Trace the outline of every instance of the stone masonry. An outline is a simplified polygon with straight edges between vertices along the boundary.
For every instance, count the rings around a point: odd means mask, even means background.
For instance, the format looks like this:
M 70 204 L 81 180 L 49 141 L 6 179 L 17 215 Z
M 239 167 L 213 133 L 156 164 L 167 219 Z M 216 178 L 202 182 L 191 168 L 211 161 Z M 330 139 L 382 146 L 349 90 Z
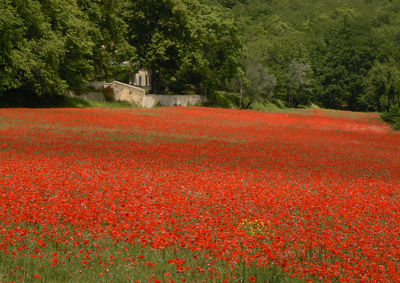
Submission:
M 117 101 L 122 101 L 139 106 L 139 107 L 143 107 L 145 96 L 145 90 L 141 88 L 135 87 L 131 85 L 123 83 L 117 81 L 113 81 L 110 86 L 113 90 L 114 94 L 114 99 Z
M 151 108 L 157 105 L 166 106 L 190 106 L 205 102 L 205 97 L 198 95 L 161 95 L 149 94 L 151 95 L 146 95 L 145 98 L 143 106 L 145 108 Z
M 151 108 L 158 105 L 165 106 L 189 106 L 206 102 L 206 97 L 199 95 L 158 95 L 152 94 L 146 95 L 145 89 L 137 87 L 117 81 L 113 81 L 112 83 L 98 82 L 92 82 L 87 84 L 96 90 L 85 93 L 76 97 L 98 101 L 105 101 L 103 90 L 108 87 L 112 88 L 114 100 L 126 102 L 130 104 L 145 108 Z M 74 94 L 69 92 L 68 96 L 77 96 Z

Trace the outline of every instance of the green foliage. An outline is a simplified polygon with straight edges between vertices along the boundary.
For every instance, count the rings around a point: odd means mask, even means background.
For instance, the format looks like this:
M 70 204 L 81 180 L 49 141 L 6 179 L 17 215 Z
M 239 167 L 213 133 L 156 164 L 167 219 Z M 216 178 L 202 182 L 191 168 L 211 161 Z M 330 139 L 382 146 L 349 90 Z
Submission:
M 127 22 L 129 26 L 129 42 L 136 47 L 139 58 L 138 59 L 141 66 L 147 66 L 151 71 L 152 92 L 157 93 L 160 87 L 160 81 L 162 76 L 168 79 L 173 76 L 183 62 L 194 46 L 193 31 L 191 20 L 195 17 L 194 13 L 197 9 L 197 5 L 196 1 L 188 0 L 134 0 L 129 2 L 127 18 Z
M 238 93 L 233 93 L 221 91 L 216 91 L 214 95 L 215 95 L 215 101 L 216 105 L 226 108 L 239 108 L 240 106 L 240 97 Z
M 270 100 L 263 98 L 254 99 L 250 96 L 246 96 L 243 100 L 243 106 L 249 109 L 263 111 L 278 111 L 281 109 L 286 109 L 287 107 L 286 103 L 278 99 L 274 99 Z M 235 93 L 220 91 L 216 91 L 211 99 L 213 103 L 212 104 L 220 107 L 227 108 L 241 108 L 240 103 L 240 93 Z
M 0 93 L 19 88 L 39 94 L 52 94 L 66 92 L 68 88 L 77 90 L 81 88 L 92 72 L 92 65 L 90 60 L 91 48 L 91 41 L 89 35 L 89 26 L 84 15 L 79 9 L 75 1 L 44 1 L 30 0 L 26 1 L 16 0 L 14 1 L 1 1 L 1 7 L 2 13 L 0 22 L 1 38 L 1 57 L 0 66 L 2 70 L 0 77 Z
M 382 120 L 386 122 L 391 125 L 394 130 L 400 131 L 400 106 L 396 105 L 397 106 L 392 106 L 389 110 L 389 111 L 382 113 L 381 116 Z
M 95 1 L 35 0 L 24 1 L 20 0 L 11 1 L 5 0 L 0 2 L 1 13 L 0 18 L 0 93 L 20 91 L 31 92 L 41 95 L 63 94 L 70 90 L 80 92 L 87 81 L 95 78 L 108 79 L 121 72 L 126 72 L 132 69 L 133 64 L 122 64 L 126 61 L 135 59 L 134 50 L 125 40 L 127 28 L 127 24 L 122 20 L 119 14 L 123 9 L 124 0 Z
M 113 89 L 109 86 L 108 86 L 104 88 L 103 92 L 104 98 L 105 96 L 106 101 L 110 102 L 114 101 L 114 93 Z
M 224 86 L 226 80 L 234 76 L 242 50 L 242 45 L 238 36 L 238 31 L 235 27 L 232 19 L 226 19 L 223 14 L 223 10 L 216 7 L 201 4 L 194 0 L 164 0 L 160 1 L 136 0 L 130 2 L 129 10 L 130 12 L 127 16 L 127 23 L 129 23 L 129 42 L 137 48 L 139 64 L 151 70 L 152 91 L 156 93 L 160 90 L 162 80 L 173 81 L 172 87 L 178 91 L 188 86 L 193 86 L 203 88 L 205 92 Z
M 11 5 L 11 1 L 1 1 L 0 4 L 0 49 L 0 93 L 1 93 L 10 88 L 17 88 L 21 84 L 18 77 L 18 73 L 24 69 L 28 69 L 28 58 L 24 56 L 28 50 L 24 43 L 24 37 L 23 39 L 24 28 L 22 20 L 18 17 L 17 12 L 15 7 Z
M 239 72 L 240 65 L 240 60 L 243 55 L 243 51 L 242 44 L 237 27 L 233 19 L 227 19 L 224 10 L 213 7 L 202 5 L 197 18 L 197 25 L 199 28 L 196 32 L 199 36 L 197 40 L 197 55 L 193 56 L 190 61 L 190 65 L 184 67 L 181 72 L 187 72 L 193 77 L 198 77 L 197 84 L 203 87 L 211 90 L 219 88 L 226 88 L 226 83 L 231 79 Z
M 396 1 L 356 0 L 332 0 L 328 1 L 304 0 L 281 1 L 277 0 L 264 1 L 260 0 L 237 1 L 211 0 L 206 3 L 228 7 L 231 15 L 237 20 L 246 51 L 246 61 L 253 62 L 246 65 L 247 73 L 252 73 L 251 69 L 256 69 L 254 65 L 261 64 L 276 78 L 276 86 L 273 92 L 273 97 L 285 100 L 291 106 L 315 102 L 324 107 L 335 108 L 348 108 L 354 110 L 378 110 L 388 107 L 397 101 L 395 74 L 400 65 L 400 52 L 398 48 L 400 33 L 397 27 L 400 23 L 400 3 Z M 299 64 L 304 64 L 305 71 L 299 72 L 301 68 Z M 296 81 L 301 73 L 307 75 Z M 254 87 L 250 77 L 249 88 Z M 384 83 L 388 89 L 381 88 Z M 298 62 L 296 67 L 292 62 Z M 298 84 L 301 80 L 305 84 Z
M 82 100 L 80 101 L 72 102 L 70 107 L 80 108 L 82 107 L 101 108 L 131 108 L 136 107 L 126 102 L 120 101 L 116 101 L 106 102 L 90 100 Z M 87 106 L 82 106 L 79 103 L 87 104 Z
M 126 74 L 134 71 L 138 66 L 135 48 L 128 42 L 129 33 L 128 35 L 129 26 L 125 19 L 129 13 L 128 1 L 122 0 L 77 0 L 80 8 L 86 14 L 90 24 L 90 34 L 93 41 L 92 61 L 96 63 L 93 65 L 94 71 L 93 79 L 110 81 L 117 77 L 122 77 Z
M 255 110 L 263 111 L 267 111 L 271 112 L 272 111 L 276 111 L 280 109 L 278 106 L 270 102 L 266 101 L 262 102 L 263 101 L 254 101 L 249 107 L 250 109 Z
M 364 80 L 366 88 L 366 93 L 360 97 L 360 102 L 365 104 L 369 108 L 376 109 L 380 111 L 384 109 L 389 109 L 391 105 L 400 104 L 400 72 L 399 67 L 394 60 L 390 60 L 382 63 L 383 62 L 376 61 L 373 66 L 368 73 Z
M 32 92 L 41 95 L 63 94 L 71 90 L 79 93 L 88 80 L 110 80 L 117 79 L 128 82 L 130 74 L 143 67 L 151 71 L 152 92 L 171 92 L 182 93 L 186 90 L 195 90 L 202 94 L 213 96 L 216 90 L 239 93 L 239 107 L 247 107 L 256 102 L 264 103 L 279 99 L 291 107 L 316 103 L 324 107 L 357 110 L 382 111 L 400 103 L 400 51 L 399 47 L 400 2 L 387 0 L 331 0 L 327 1 L 309 0 L 136 0 L 1 0 L 0 6 L 0 93 Z
M 312 92 L 311 87 L 310 89 L 311 84 L 309 78 L 311 70 L 310 66 L 307 64 L 298 62 L 294 60 L 291 63 L 288 68 L 287 81 L 288 91 L 289 89 L 288 96 L 288 103 L 289 107 L 298 107 L 300 104 L 311 105 L 310 96 Z
M 117 101 L 104 101 L 106 102 L 90 100 L 83 99 L 79 97 L 71 97 L 59 95 L 48 95 L 46 94 L 39 96 L 33 93 L 23 91 L 18 93 L 8 93 L 0 96 L 0 107 L 11 107 L 46 108 L 50 107 L 54 108 L 130 108 L 135 107 L 125 102 Z
M 369 19 L 363 14 L 356 14 L 353 9 L 337 9 L 322 23 L 327 25 L 326 30 L 317 31 L 322 34 L 325 40 L 315 45 L 313 57 L 313 65 L 315 69 L 316 79 L 322 87 L 318 89 L 317 97 L 317 101 L 326 107 L 335 108 L 347 107 L 353 110 L 363 110 L 363 106 L 359 103 L 361 95 L 365 92 L 363 81 L 372 65 L 374 58 L 374 46 L 371 38 L 364 35 L 373 33 L 371 25 L 367 24 Z
M 275 76 L 269 73 L 267 69 L 263 65 L 259 63 L 252 63 L 247 63 L 247 69 L 246 76 L 248 80 L 246 91 L 247 96 L 251 97 L 251 101 L 254 101 L 258 99 L 266 98 L 267 100 L 271 100 L 273 96 L 277 81 Z
M 262 99 L 260 100 L 254 101 L 254 102 L 250 104 L 248 108 L 254 110 L 262 111 L 275 112 L 279 112 L 289 110 L 288 105 L 283 101 L 279 99 L 275 99 L 271 100 Z
M 244 262 L 234 267 L 226 261 L 213 259 L 200 253 L 184 249 L 166 248 L 162 250 L 157 250 L 137 244 L 129 244 L 122 242 L 114 242 L 108 238 L 96 238 L 83 234 L 82 237 L 77 238 L 74 244 L 62 243 L 56 240 L 50 241 L 48 246 L 44 247 L 39 244 L 42 239 L 37 236 L 35 237 L 30 236 L 23 239 L 17 245 L 8 248 L 16 255 L 12 256 L 4 252 L 0 252 L 0 273 L 3 279 L 8 281 L 47 282 L 133 282 L 137 280 L 141 282 L 160 280 L 168 283 L 170 278 L 175 282 L 217 282 L 216 278 L 228 278 L 229 282 L 249 282 L 249 277 L 256 277 L 259 282 L 306 282 L 299 278 L 292 278 L 279 267 L 273 265 L 269 267 L 249 266 Z M 174 261 L 183 261 L 186 268 L 180 269 Z M 29 224 L 24 226 L 29 228 Z

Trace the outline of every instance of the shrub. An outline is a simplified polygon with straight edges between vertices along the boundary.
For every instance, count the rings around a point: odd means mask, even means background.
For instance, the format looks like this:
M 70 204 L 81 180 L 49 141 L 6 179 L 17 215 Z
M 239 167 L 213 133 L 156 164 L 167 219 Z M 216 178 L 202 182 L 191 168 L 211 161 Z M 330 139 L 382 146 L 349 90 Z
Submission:
M 226 108 L 239 108 L 240 100 L 239 94 L 237 93 L 233 93 L 221 91 L 216 91 L 215 94 L 215 101 L 217 105 Z
M 249 109 L 263 111 L 276 111 L 280 109 L 277 105 L 273 104 L 272 102 L 264 101 L 259 100 L 252 103 L 249 107 Z
M 400 130 L 400 108 L 397 104 L 396 106 L 392 106 L 389 110 L 389 111 L 382 113 L 381 116 L 382 120 L 391 125 L 394 130 Z
M 285 102 L 285 101 L 278 99 L 274 99 L 273 102 L 278 108 L 283 109 L 287 108 L 287 106 Z
M 105 96 L 106 101 L 110 102 L 114 101 L 114 93 L 113 89 L 109 86 L 108 86 L 104 88 L 103 92 L 104 98 Z

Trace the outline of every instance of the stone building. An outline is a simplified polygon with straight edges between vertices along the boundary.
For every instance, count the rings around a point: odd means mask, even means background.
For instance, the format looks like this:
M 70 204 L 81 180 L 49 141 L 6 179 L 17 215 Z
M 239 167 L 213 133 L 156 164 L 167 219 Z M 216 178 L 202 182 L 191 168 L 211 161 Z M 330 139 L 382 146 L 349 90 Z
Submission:
M 151 88 L 150 75 L 148 71 L 145 69 L 140 69 L 138 72 L 130 75 L 130 84 L 136 87 L 142 88 L 146 90 L 152 89 Z

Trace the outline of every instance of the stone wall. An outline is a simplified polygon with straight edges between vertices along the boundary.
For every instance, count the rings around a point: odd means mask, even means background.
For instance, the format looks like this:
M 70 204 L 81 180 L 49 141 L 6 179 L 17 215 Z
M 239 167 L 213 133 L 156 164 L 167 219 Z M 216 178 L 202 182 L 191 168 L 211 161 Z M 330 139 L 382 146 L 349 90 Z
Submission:
M 198 95 L 161 95 L 149 94 L 151 95 L 146 95 L 144 100 L 143 107 L 146 108 L 151 108 L 157 105 L 158 104 L 162 106 L 190 106 L 205 102 L 205 97 Z
M 82 99 L 87 100 L 102 101 L 102 102 L 106 101 L 104 96 L 103 92 L 88 92 L 78 95 L 72 92 L 70 92 L 66 94 L 66 96 L 71 97 L 81 98 Z
M 94 89 L 102 91 L 106 83 L 107 82 L 101 81 L 91 81 L 93 82 L 88 82 L 87 86 L 94 88 Z
M 157 105 L 166 106 L 188 106 L 195 105 L 199 103 L 204 103 L 206 100 L 204 96 L 198 95 L 156 95 L 154 94 L 146 95 L 145 90 L 134 86 L 116 81 L 111 82 L 113 83 L 97 82 L 92 82 L 87 85 L 99 90 L 109 88 L 112 88 L 114 100 L 126 102 L 130 104 L 138 106 L 138 107 L 151 108 Z M 98 92 L 88 92 L 78 96 L 70 92 L 68 96 L 99 101 L 106 101 L 104 94 L 105 93 L 97 91 Z
M 131 85 L 123 83 L 117 81 L 113 81 L 110 86 L 113 90 L 114 94 L 114 99 L 117 101 L 121 101 L 136 105 L 140 107 L 143 107 L 145 96 L 145 90 L 141 88 L 135 87 Z
M 79 96 L 79 97 L 84 99 L 87 100 L 101 101 L 104 102 L 105 100 L 105 98 L 102 92 L 88 92 Z

